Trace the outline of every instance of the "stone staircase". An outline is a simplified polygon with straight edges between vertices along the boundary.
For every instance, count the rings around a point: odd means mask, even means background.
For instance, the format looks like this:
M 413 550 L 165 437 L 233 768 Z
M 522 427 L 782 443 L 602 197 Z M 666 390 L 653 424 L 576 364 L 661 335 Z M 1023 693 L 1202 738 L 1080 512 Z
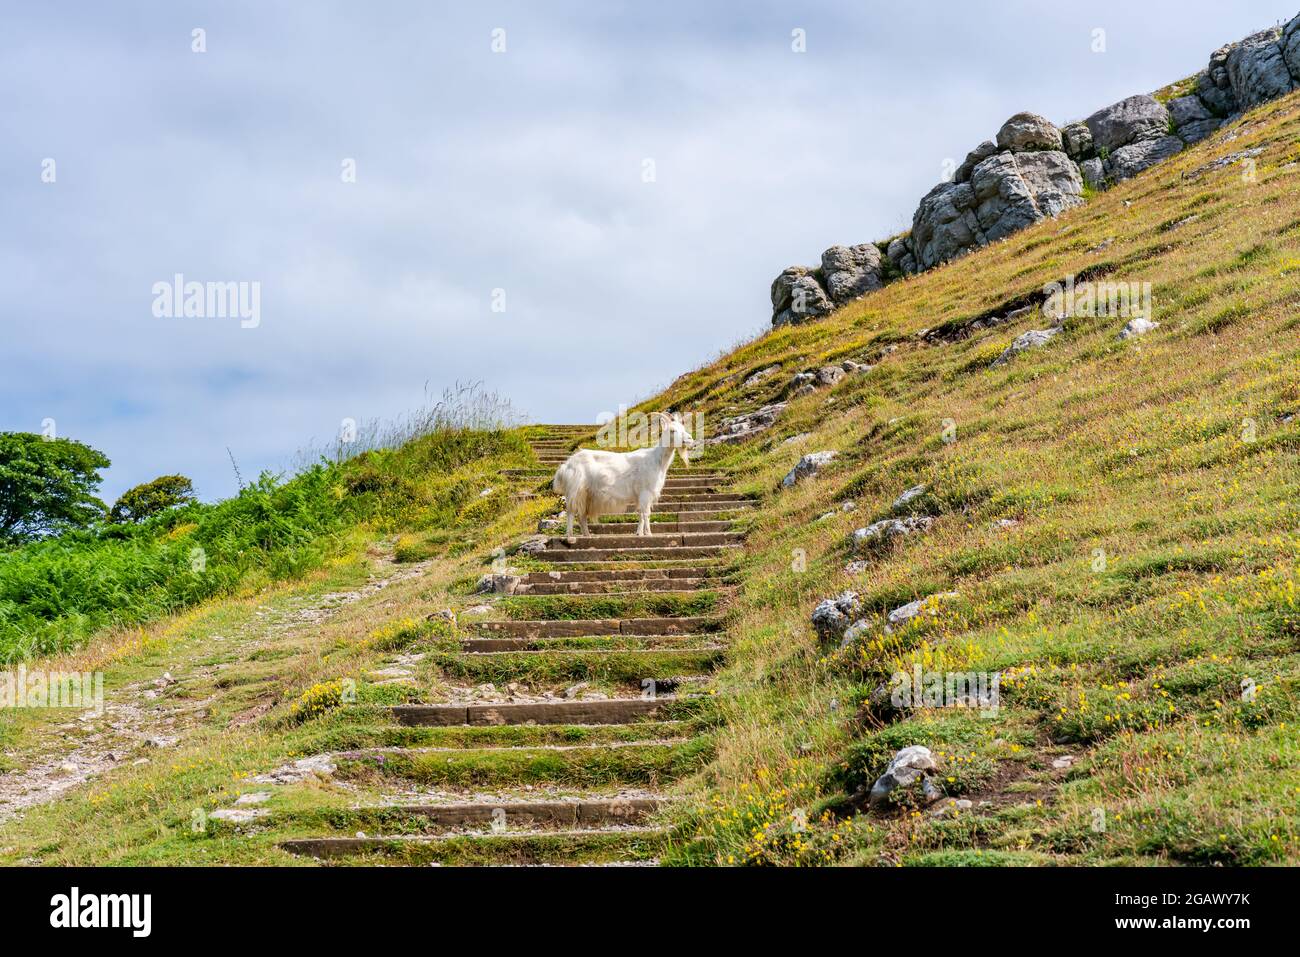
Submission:
M 528 687 L 518 699 L 392 706 L 389 720 L 412 736 L 397 746 L 368 748 L 336 755 L 336 776 L 380 784 L 411 798 L 323 816 L 310 835 L 280 842 L 290 852 L 336 862 L 411 864 L 654 864 L 672 834 L 660 820 L 674 782 L 702 766 L 711 754 L 708 733 L 717 711 L 707 685 L 727 650 L 719 614 L 728 594 L 727 562 L 742 545 L 731 521 L 755 502 L 728 490 L 728 476 L 676 464 L 652 518 L 654 533 L 649 539 L 632 535 L 636 515 L 605 517 L 586 536 L 549 538 L 544 551 L 533 554 L 515 592 L 497 605 L 511 605 L 510 617 L 473 623 L 442 667 L 449 681 Z M 537 426 L 529 438 L 539 466 L 510 473 L 547 487 L 554 470 L 593 429 L 581 426 Z M 585 603 L 597 603 L 600 615 L 583 616 Z M 583 682 L 601 686 L 600 694 L 583 691 Z

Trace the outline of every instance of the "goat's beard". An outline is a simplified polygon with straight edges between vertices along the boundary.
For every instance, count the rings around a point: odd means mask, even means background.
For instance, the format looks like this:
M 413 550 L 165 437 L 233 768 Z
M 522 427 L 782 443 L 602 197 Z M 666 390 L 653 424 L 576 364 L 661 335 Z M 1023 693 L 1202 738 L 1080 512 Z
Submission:
M 689 466 L 690 463 L 688 447 L 683 444 L 678 451 L 681 457 L 683 464 Z

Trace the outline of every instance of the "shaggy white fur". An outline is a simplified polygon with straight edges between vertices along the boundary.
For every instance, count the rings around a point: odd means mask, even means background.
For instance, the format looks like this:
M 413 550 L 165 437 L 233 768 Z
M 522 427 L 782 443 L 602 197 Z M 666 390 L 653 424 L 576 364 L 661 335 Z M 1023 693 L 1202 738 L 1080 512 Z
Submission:
M 671 417 L 662 413 L 652 413 L 662 425 L 657 445 L 627 453 L 582 449 L 570 456 L 557 470 L 552 485 L 554 491 L 564 496 L 567 514 L 566 537 L 572 537 L 575 516 L 583 535 L 589 534 L 589 521 L 603 515 L 620 514 L 630 506 L 636 506 L 640 515 L 636 535 L 651 536 L 650 513 L 662 491 L 668 470 L 676 453 L 680 451 L 684 463 L 689 465 L 689 450 L 696 444 L 676 413 Z

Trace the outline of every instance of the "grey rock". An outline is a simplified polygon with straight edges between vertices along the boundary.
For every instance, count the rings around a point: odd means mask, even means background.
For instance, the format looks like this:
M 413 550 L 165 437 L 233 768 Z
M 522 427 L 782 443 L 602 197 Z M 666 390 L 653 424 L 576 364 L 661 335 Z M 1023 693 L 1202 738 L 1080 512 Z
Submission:
M 804 455 L 791 471 L 784 477 L 781 483 L 783 488 L 792 488 L 801 481 L 816 476 L 821 469 L 835 459 L 838 453 L 834 451 L 820 451 Z
M 1190 123 L 1212 119 L 1213 115 L 1197 95 L 1187 95 L 1170 100 L 1166 105 L 1175 126 L 1180 128 Z
M 1238 109 L 1245 110 L 1272 99 L 1285 95 L 1295 88 L 1295 82 L 1289 70 L 1284 55 L 1282 30 L 1274 27 L 1249 36 L 1233 46 L 1226 58 L 1227 75 Z
M 786 402 L 768 404 L 750 413 L 723 418 L 716 434 L 704 440 L 704 445 L 731 444 L 745 440 L 768 429 L 786 408 Z
M 854 531 L 851 536 L 853 547 L 860 552 L 883 552 L 901 539 L 928 531 L 935 521 L 931 516 L 916 516 L 900 519 L 885 519 Z
M 1150 95 L 1143 94 L 1129 97 L 1094 113 L 1084 121 L 1092 135 L 1094 148 L 1100 151 L 1112 152 L 1140 139 L 1167 134 L 1169 126 L 1169 113 L 1165 106 Z
M 919 269 L 928 269 L 964 254 L 987 243 L 975 213 L 975 195 L 971 183 L 941 183 L 924 196 L 914 214 L 912 240 Z
M 913 501 L 926 493 L 929 488 L 927 484 L 922 483 L 909 488 L 899 495 L 892 504 L 893 510 L 899 510 L 905 507 Z
M 834 307 L 822 286 L 806 267 L 796 266 L 787 268 L 773 282 L 771 289 L 771 299 L 773 307 L 773 325 L 799 324 L 830 313 Z
M 1118 338 L 1125 340 L 1142 335 L 1159 327 L 1160 323 L 1151 320 L 1145 317 L 1135 317 L 1128 322 L 1120 333 Z
M 952 179 L 952 183 L 963 183 L 968 182 L 975 166 L 984 160 L 998 152 L 998 144 L 990 140 L 983 142 L 969 153 L 961 165 L 957 168 Z
M 1297 16 L 1283 28 L 1280 44 L 1283 52 L 1283 59 L 1293 79 L 1300 81 L 1300 16 Z
M 905 274 L 912 274 L 918 271 L 917 263 L 912 248 L 909 236 L 894 238 L 889 244 L 886 251 L 887 258 L 900 270 Z
M 1091 154 L 1093 146 L 1092 134 L 1085 122 L 1078 122 L 1066 126 L 1061 129 L 1062 147 L 1065 153 L 1076 161 L 1081 161 Z
M 1017 337 L 998 358 L 993 361 L 992 366 L 996 367 L 1005 364 L 1018 353 L 1027 349 L 1043 347 L 1062 331 L 1059 326 L 1044 330 L 1031 330 Z
M 1196 95 L 1206 106 L 1213 115 L 1220 117 L 1226 117 L 1236 111 L 1237 105 L 1226 77 L 1226 67 L 1222 67 L 1222 74 L 1224 81 L 1222 86 L 1216 85 L 1208 70 L 1199 75 L 1196 90 Z
M 845 370 L 839 366 L 828 365 L 820 368 L 814 373 L 816 382 L 819 387 L 825 387 L 832 386 L 839 382 L 845 376 Z
M 1179 128 L 1178 135 L 1183 142 L 1189 145 L 1199 142 L 1207 138 L 1219 129 L 1224 124 L 1222 120 L 1216 118 L 1200 121 L 1194 121 Z
M 754 386 L 759 384 L 780 372 L 781 368 L 780 364 L 773 364 L 757 371 L 744 380 L 742 386 L 746 388 Z
M 518 546 L 517 551 L 521 553 L 531 555 L 540 553 L 545 551 L 548 541 L 547 536 L 538 534 L 530 537 L 526 539 Z
M 1095 157 L 1083 161 L 1080 165 L 1081 176 L 1085 184 L 1090 188 L 1096 190 L 1105 189 L 1107 184 L 1103 161 Z
M 882 287 L 880 251 L 873 243 L 850 246 L 832 246 L 822 254 L 822 269 L 826 291 L 832 303 L 839 306 Z
M 234 824 L 245 824 L 269 816 L 270 812 L 266 809 L 256 808 L 230 808 L 228 809 L 218 809 L 207 814 L 210 819 L 223 821 Z
M 811 623 L 818 637 L 824 640 L 838 640 L 844 635 L 853 619 L 858 615 L 862 607 L 858 593 L 851 591 L 846 591 L 836 596 L 825 599 L 818 603 L 811 615 Z
M 488 573 L 480 577 L 475 587 L 475 592 L 481 594 L 494 594 L 509 595 L 514 594 L 522 579 L 516 575 L 504 573 Z
M 997 240 L 1045 218 L 1054 216 L 1082 202 L 1082 181 L 1078 168 L 1062 151 L 1041 151 L 1021 154 L 1001 153 L 982 162 L 973 171 L 971 183 L 976 204 L 975 211 L 978 224 L 987 242 Z
M 1017 152 L 1026 152 L 1042 150 L 1050 150 L 1061 151 L 1063 144 L 1061 131 L 1047 119 L 1037 114 L 1022 111 L 1009 118 L 1000 129 L 996 137 L 996 144 L 999 149 Z
M 884 804 L 892 792 L 900 788 L 910 787 L 926 775 L 935 771 L 937 766 L 930 749 L 920 745 L 914 745 L 902 749 L 891 759 L 885 771 L 872 786 L 869 796 L 869 804 L 873 807 L 878 807 Z
M 1109 175 L 1116 181 L 1127 179 L 1156 164 L 1180 152 L 1184 147 L 1184 142 L 1178 136 L 1163 136 L 1163 137 L 1140 140 L 1115 150 L 1111 155 L 1107 164 Z
M 888 614 L 887 619 L 890 626 L 897 626 L 902 625 L 927 612 L 933 614 L 941 602 L 959 597 L 959 593 L 951 591 L 938 593 L 913 601 L 894 609 Z

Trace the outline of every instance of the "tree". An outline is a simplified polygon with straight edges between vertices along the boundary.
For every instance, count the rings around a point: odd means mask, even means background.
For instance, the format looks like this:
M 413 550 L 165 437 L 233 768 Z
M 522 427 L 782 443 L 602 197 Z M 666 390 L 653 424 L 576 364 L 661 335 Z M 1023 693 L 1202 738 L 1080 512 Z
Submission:
M 194 502 L 196 498 L 191 480 L 181 475 L 166 475 L 132 488 L 122 494 L 113 506 L 109 516 L 112 521 L 119 523 L 142 521 L 171 508 Z
M 10 545 L 73 528 L 83 528 L 104 515 L 106 505 L 95 496 L 103 477 L 98 472 L 112 464 L 104 454 L 84 444 L 69 439 L 48 439 L 32 433 L 0 432 L 0 545 Z

